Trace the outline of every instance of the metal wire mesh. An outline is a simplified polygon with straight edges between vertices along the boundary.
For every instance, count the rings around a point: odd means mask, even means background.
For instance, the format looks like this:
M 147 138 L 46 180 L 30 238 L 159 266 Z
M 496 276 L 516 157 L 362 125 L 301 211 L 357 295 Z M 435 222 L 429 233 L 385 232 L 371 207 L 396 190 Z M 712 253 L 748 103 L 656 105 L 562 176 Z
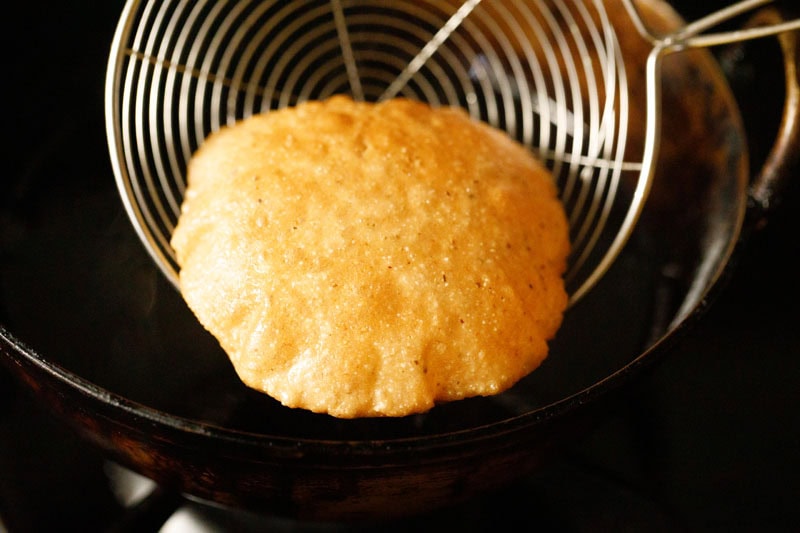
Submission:
M 187 162 L 209 133 L 250 115 L 344 92 L 359 100 L 376 101 L 397 96 L 419 99 L 435 106 L 461 106 L 473 117 L 504 130 L 529 148 L 551 169 L 569 217 L 572 249 L 565 281 L 572 297 L 583 293 L 625 241 L 619 235 L 641 209 L 641 199 L 620 193 L 622 180 L 649 180 L 639 161 L 625 161 L 629 89 L 618 43 L 601 1 L 407 0 L 388 2 L 360 0 L 313 0 L 297 2 L 262 0 L 131 0 L 127 4 L 117 30 L 108 68 L 106 113 L 112 162 L 124 204 L 145 246 L 170 280 L 177 285 L 177 266 L 169 241 L 178 217 L 186 185 L 185 174 Z

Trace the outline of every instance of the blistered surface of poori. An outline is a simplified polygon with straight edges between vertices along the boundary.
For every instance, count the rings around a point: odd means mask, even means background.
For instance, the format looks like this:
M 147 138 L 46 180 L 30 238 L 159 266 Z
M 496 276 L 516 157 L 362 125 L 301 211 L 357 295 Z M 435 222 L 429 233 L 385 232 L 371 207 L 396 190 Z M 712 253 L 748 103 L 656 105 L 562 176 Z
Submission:
M 471 119 L 461 110 L 436 108 L 401 98 L 379 104 L 357 103 L 343 96 L 251 117 L 210 136 L 189 164 L 189 187 L 172 243 L 179 259 L 181 293 L 202 324 L 219 340 L 243 382 L 287 405 L 341 417 L 398 416 L 427 411 L 438 402 L 499 393 L 536 368 L 548 354 L 548 343 L 559 327 L 567 301 L 562 278 L 568 251 L 567 222 L 550 175 L 525 148 L 491 127 Z

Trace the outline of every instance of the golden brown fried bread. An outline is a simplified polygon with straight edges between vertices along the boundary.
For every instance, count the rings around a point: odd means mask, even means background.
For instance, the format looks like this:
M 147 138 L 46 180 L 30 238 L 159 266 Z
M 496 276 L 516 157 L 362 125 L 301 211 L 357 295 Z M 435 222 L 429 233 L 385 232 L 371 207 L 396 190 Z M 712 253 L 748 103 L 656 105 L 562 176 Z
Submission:
M 311 102 L 253 117 L 210 136 L 189 164 L 186 200 L 172 242 L 179 261 L 181 292 L 201 323 L 219 340 L 243 382 L 289 405 L 340 417 L 395 416 L 424 412 L 438 402 L 499 393 L 536 368 L 548 354 L 548 343 L 560 325 L 567 300 L 562 279 L 569 247 L 566 217 L 549 173 L 524 148 L 505 135 L 455 109 L 437 109 L 400 98 L 379 104 L 358 103 L 339 95 L 324 102 Z

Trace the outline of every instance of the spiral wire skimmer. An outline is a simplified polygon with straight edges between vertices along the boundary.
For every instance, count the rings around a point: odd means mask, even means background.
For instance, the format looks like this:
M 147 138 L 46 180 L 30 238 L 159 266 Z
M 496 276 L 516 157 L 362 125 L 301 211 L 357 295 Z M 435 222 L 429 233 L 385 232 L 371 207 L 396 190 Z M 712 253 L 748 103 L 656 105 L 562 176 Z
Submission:
M 186 169 L 189 159 L 210 133 L 251 115 L 343 93 L 367 102 L 405 96 L 437 106 L 460 106 L 473 117 L 504 130 L 535 153 L 552 172 L 569 218 L 572 249 L 565 278 L 572 304 L 585 294 L 611 265 L 632 232 L 649 190 L 658 142 L 658 57 L 674 48 L 711 45 L 697 35 L 713 23 L 742 11 L 731 9 L 670 36 L 651 35 L 631 0 L 623 0 L 638 30 L 653 43 L 648 91 L 648 136 L 643 154 L 630 154 L 627 145 L 629 126 L 629 91 L 624 54 L 602 0 L 534 0 L 522 3 L 503 0 L 306 0 L 298 2 L 267 0 L 129 0 L 122 14 L 111 49 L 106 82 L 107 135 L 115 176 L 125 207 L 142 242 L 165 275 L 177 286 L 177 265 L 169 240 L 178 218 L 186 186 Z M 745 9 L 769 2 L 747 0 Z

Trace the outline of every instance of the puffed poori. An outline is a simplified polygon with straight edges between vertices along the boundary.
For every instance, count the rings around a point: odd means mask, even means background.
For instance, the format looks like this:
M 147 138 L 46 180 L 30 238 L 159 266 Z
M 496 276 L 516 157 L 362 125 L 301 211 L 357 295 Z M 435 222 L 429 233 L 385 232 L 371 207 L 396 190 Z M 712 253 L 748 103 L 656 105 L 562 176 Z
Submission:
M 562 278 L 569 249 L 567 220 L 551 175 L 528 150 L 501 131 L 470 118 L 462 109 L 438 108 L 400 97 L 381 103 L 365 103 L 338 96 L 250 117 L 209 136 L 189 163 L 186 196 L 172 242 L 180 268 L 180 292 L 203 326 L 218 339 L 243 383 L 289 406 L 342 417 L 401 416 L 428 411 L 438 402 L 501 393 L 539 366 L 548 354 L 548 342 L 559 328 L 568 299 Z

